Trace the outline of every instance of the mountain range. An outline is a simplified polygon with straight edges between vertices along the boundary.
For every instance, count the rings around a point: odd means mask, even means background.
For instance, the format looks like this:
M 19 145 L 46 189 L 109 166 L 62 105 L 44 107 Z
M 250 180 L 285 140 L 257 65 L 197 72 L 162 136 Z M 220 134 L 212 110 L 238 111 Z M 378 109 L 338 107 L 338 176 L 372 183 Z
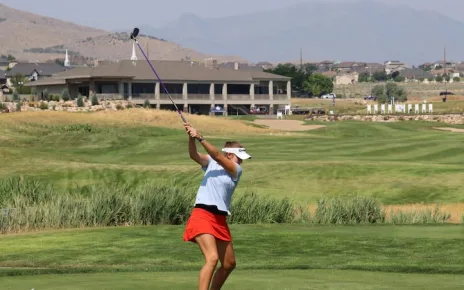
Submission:
M 460 36 L 464 34 L 464 23 L 434 11 L 417 10 L 405 5 L 391 5 L 369 0 L 360 0 L 349 2 L 338 3 L 323 1 L 305 2 L 288 6 L 284 9 L 265 11 L 221 18 L 201 18 L 193 14 L 184 14 L 176 20 L 161 27 L 153 27 L 148 24 L 141 24 L 140 29 L 146 34 L 168 39 L 187 47 L 207 53 L 237 55 L 254 62 L 264 61 L 281 62 L 300 59 L 300 48 L 306 61 L 334 60 L 349 61 L 383 62 L 389 60 L 400 60 L 410 65 L 443 59 L 443 51 L 446 44 L 448 58 L 459 58 L 464 50 L 464 40 Z
M 93 59 L 114 61 L 124 59 L 131 59 L 133 41 L 129 37 L 130 28 L 126 33 L 116 33 L 84 26 L 11 8 L 0 3 L 0 55 L 12 55 L 20 61 L 51 61 L 64 58 L 66 49 L 71 57 L 71 61 L 78 56 L 87 60 Z M 142 32 L 138 40 L 145 52 L 151 59 L 174 60 L 188 59 L 202 61 L 206 58 L 213 57 L 221 61 L 246 61 L 242 58 L 237 56 L 217 55 L 209 55 L 160 38 L 146 35 Z M 144 57 L 136 46 L 136 52 L 139 59 Z

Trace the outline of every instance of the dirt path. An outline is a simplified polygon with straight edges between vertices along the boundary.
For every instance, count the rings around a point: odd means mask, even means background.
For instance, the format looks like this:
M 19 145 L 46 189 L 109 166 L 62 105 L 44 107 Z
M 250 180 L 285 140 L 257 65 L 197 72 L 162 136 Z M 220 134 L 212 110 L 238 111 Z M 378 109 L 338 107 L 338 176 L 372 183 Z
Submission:
M 321 125 L 304 125 L 304 122 L 296 120 L 276 120 L 262 119 L 258 119 L 253 122 L 260 125 L 268 126 L 271 129 L 287 131 L 304 131 L 313 130 L 326 127 L 327 126 Z
M 453 132 L 464 133 L 464 129 L 455 128 L 439 127 L 434 127 L 434 129 L 440 130 Z

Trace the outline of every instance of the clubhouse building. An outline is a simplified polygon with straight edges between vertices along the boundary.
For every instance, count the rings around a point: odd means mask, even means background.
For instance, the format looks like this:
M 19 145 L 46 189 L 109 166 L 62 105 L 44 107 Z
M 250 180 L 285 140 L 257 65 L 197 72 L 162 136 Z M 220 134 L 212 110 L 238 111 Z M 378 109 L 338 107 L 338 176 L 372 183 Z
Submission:
M 192 113 L 209 114 L 212 109 L 219 107 L 224 110 L 225 114 L 247 114 L 251 107 L 265 107 L 272 114 L 280 108 L 290 104 L 291 92 L 291 78 L 264 72 L 260 70 L 241 70 L 237 68 L 218 67 L 214 61 L 211 65 L 200 64 L 187 61 L 167 61 L 153 60 L 152 64 L 172 98 L 180 109 Z M 27 83 L 40 99 L 43 92 L 46 88 L 49 94 L 61 94 L 64 88 L 68 88 L 71 98 L 75 99 L 79 95 L 90 97 L 95 94 L 99 99 L 126 99 L 137 105 L 142 105 L 148 100 L 152 106 L 158 109 L 174 109 L 171 101 L 146 60 L 124 60 L 95 67 L 79 67 L 57 73 L 50 77 Z

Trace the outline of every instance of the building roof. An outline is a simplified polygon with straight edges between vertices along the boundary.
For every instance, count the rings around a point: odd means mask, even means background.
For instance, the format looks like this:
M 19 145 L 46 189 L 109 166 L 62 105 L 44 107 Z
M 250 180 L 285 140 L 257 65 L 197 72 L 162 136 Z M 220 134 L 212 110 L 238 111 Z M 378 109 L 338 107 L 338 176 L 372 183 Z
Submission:
M 404 77 L 408 79 L 418 79 L 422 78 L 426 79 L 433 76 L 432 74 L 419 68 L 410 68 L 412 69 L 407 69 L 399 71 L 399 75 Z
M 8 64 L 11 62 L 9 60 L 3 57 L 0 57 L 0 64 Z
M 41 76 L 51 76 L 56 73 L 67 70 L 65 67 L 55 63 L 17 63 L 8 73 L 7 71 L 7 76 L 11 77 L 17 74 L 21 74 L 26 76 L 31 75 L 35 70 Z
M 261 71 L 244 71 L 227 68 L 211 68 L 186 61 L 165 61 L 158 60 L 154 61 L 150 61 L 160 78 L 164 81 L 182 81 L 201 82 L 207 81 L 236 82 L 240 83 L 247 82 L 251 83 L 261 80 L 265 80 L 286 81 L 292 79 L 291 78 Z M 156 77 L 146 60 L 138 60 L 134 62 L 130 60 L 124 60 L 117 63 L 113 63 L 96 67 L 84 67 L 76 68 L 54 74 L 53 77 L 44 79 L 34 82 L 28 83 L 29 86 L 56 84 L 65 84 L 67 80 L 93 78 L 128 78 L 134 81 L 150 80 L 155 81 Z

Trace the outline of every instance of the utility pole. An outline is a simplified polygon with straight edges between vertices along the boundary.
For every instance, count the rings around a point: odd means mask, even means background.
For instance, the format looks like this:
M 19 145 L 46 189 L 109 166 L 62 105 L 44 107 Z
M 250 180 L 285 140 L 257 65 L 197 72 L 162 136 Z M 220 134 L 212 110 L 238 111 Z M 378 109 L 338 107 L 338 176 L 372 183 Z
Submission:
M 447 90 L 448 86 L 447 83 L 448 83 L 446 78 L 448 77 L 447 74 L 447 69 L 446 71 L 447 66 L 446 57 L 446 44 L 444 47 L 444 66 L 445 82 L 445 101 L 446 101 L 448 93 L 448 88 Z
M 302 48 L 300 48 L 300 68 L 303 72 L 303 59 L 302 52 Z

